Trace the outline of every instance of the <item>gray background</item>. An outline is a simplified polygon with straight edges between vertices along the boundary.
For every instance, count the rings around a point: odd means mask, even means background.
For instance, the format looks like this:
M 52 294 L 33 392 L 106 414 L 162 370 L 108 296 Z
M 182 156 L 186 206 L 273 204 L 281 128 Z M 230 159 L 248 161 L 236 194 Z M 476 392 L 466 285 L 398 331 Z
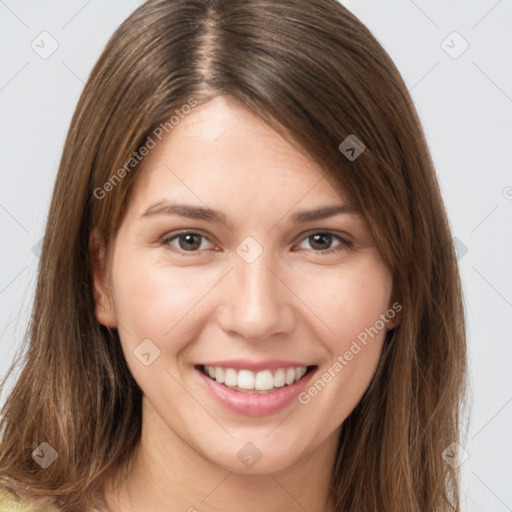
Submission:
M 382 3 L 376 0 L 344 0 L 344 4 L 368 26 L 395 61 L 410 90 L 421 117 L 439 177 L 458 251 L 466 304 L 470 357 L 472 414 L 463 447 L 468 457 L 462 464 L 464 499 L 463 511 L 512 512 L 512 279 L 511 267 L 512 244 L 512 0 L 483 0 L 479 1 L 403 0 Z M 1 154 L 0 223 L 1 233 L 0 292 L 0 376 L 3 376 L 22 339 L 33 295 L 38 260 L 37 253 L 66 131 L 84 82 L 104 45 L 119 23 L 142 2 L 134 0 L 78 0 L 58 1 L 0 0 L 0 128 Z M 59 45 L 49 57 L 44 53 Z

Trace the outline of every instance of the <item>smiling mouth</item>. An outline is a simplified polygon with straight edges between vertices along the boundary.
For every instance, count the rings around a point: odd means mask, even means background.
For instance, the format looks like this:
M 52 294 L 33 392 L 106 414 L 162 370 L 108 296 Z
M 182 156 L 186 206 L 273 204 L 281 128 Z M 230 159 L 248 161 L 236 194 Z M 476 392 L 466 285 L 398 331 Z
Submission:
M 275 392 L 299 382 L 302 378 L 316 369 L 316 365 L 310 366 L 292 367 L 272 369 L 268 369 L 256 372 L 246 369 L 241 369 L 218 367 L 202 365 L 197 365 L 196 368 L 209 378 L 214 381 L 230 389 L 244 393 L 251 394 L 266 394 Z

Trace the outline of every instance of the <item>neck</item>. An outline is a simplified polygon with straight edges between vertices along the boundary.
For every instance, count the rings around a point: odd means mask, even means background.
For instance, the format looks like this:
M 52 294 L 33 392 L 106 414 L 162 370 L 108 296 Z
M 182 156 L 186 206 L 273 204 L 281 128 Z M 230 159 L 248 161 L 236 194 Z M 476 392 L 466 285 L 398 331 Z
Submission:
M 127 480 L 114 487 L 117 475 L 113 470 L 106 479 L 104 487 L 104 501 L 110 512 L 166 512 L 171 509 L 186 512 L 239 512 L 241 508 L 246 512 L 279 512 L 286 510 L 292 512 L 315 511 L 334 512 L 329 495 L 330 483 L 338 434 L 337 430 L 312 451 L 280 471 L 248 474 L 233 471 L 207 460 L 172 432 L 150 405 L 145 404 L 141 439 L 133 458 Z

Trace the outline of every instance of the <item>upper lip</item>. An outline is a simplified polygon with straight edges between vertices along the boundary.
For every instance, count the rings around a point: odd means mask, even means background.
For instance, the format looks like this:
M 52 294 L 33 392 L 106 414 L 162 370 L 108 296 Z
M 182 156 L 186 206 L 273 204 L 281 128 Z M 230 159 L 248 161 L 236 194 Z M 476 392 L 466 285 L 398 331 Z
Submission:
M 231 368 L 239 370 L 244 369 L 250 370 L 256 372 L 267 369 L 290 368 L 315 366 L 316 365 L 297 361 L 272 359 L 260 361 L 256 361 L 243 359 L 235 359 L 233 360 L 210 361 L 201 363 L 197 366 L 221 367 L 224 368 Z

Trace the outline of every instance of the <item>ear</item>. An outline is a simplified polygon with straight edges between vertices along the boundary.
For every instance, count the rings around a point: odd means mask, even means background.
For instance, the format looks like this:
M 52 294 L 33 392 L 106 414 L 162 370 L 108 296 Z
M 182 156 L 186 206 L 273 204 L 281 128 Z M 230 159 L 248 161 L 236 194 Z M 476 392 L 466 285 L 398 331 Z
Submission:
M 91 233 L 89 240 L 89 256 L 91 264 L 92 282 L 95 305 L 95 315 L 99 323 L 110 328 L 115 328 L 118 324 L 114 308 L 111 290 L 108 279 L 107 258 L 107 253 L 104 238 L 96 227 Z
M 390 330 L 398 326 L 401 322 L 402 318 L 402 314 L 403 308 L 401 300 L 397 293 L 393 293 L 393 294 L 388 311 L 386 315 L 389 319 L 386 329 Z

